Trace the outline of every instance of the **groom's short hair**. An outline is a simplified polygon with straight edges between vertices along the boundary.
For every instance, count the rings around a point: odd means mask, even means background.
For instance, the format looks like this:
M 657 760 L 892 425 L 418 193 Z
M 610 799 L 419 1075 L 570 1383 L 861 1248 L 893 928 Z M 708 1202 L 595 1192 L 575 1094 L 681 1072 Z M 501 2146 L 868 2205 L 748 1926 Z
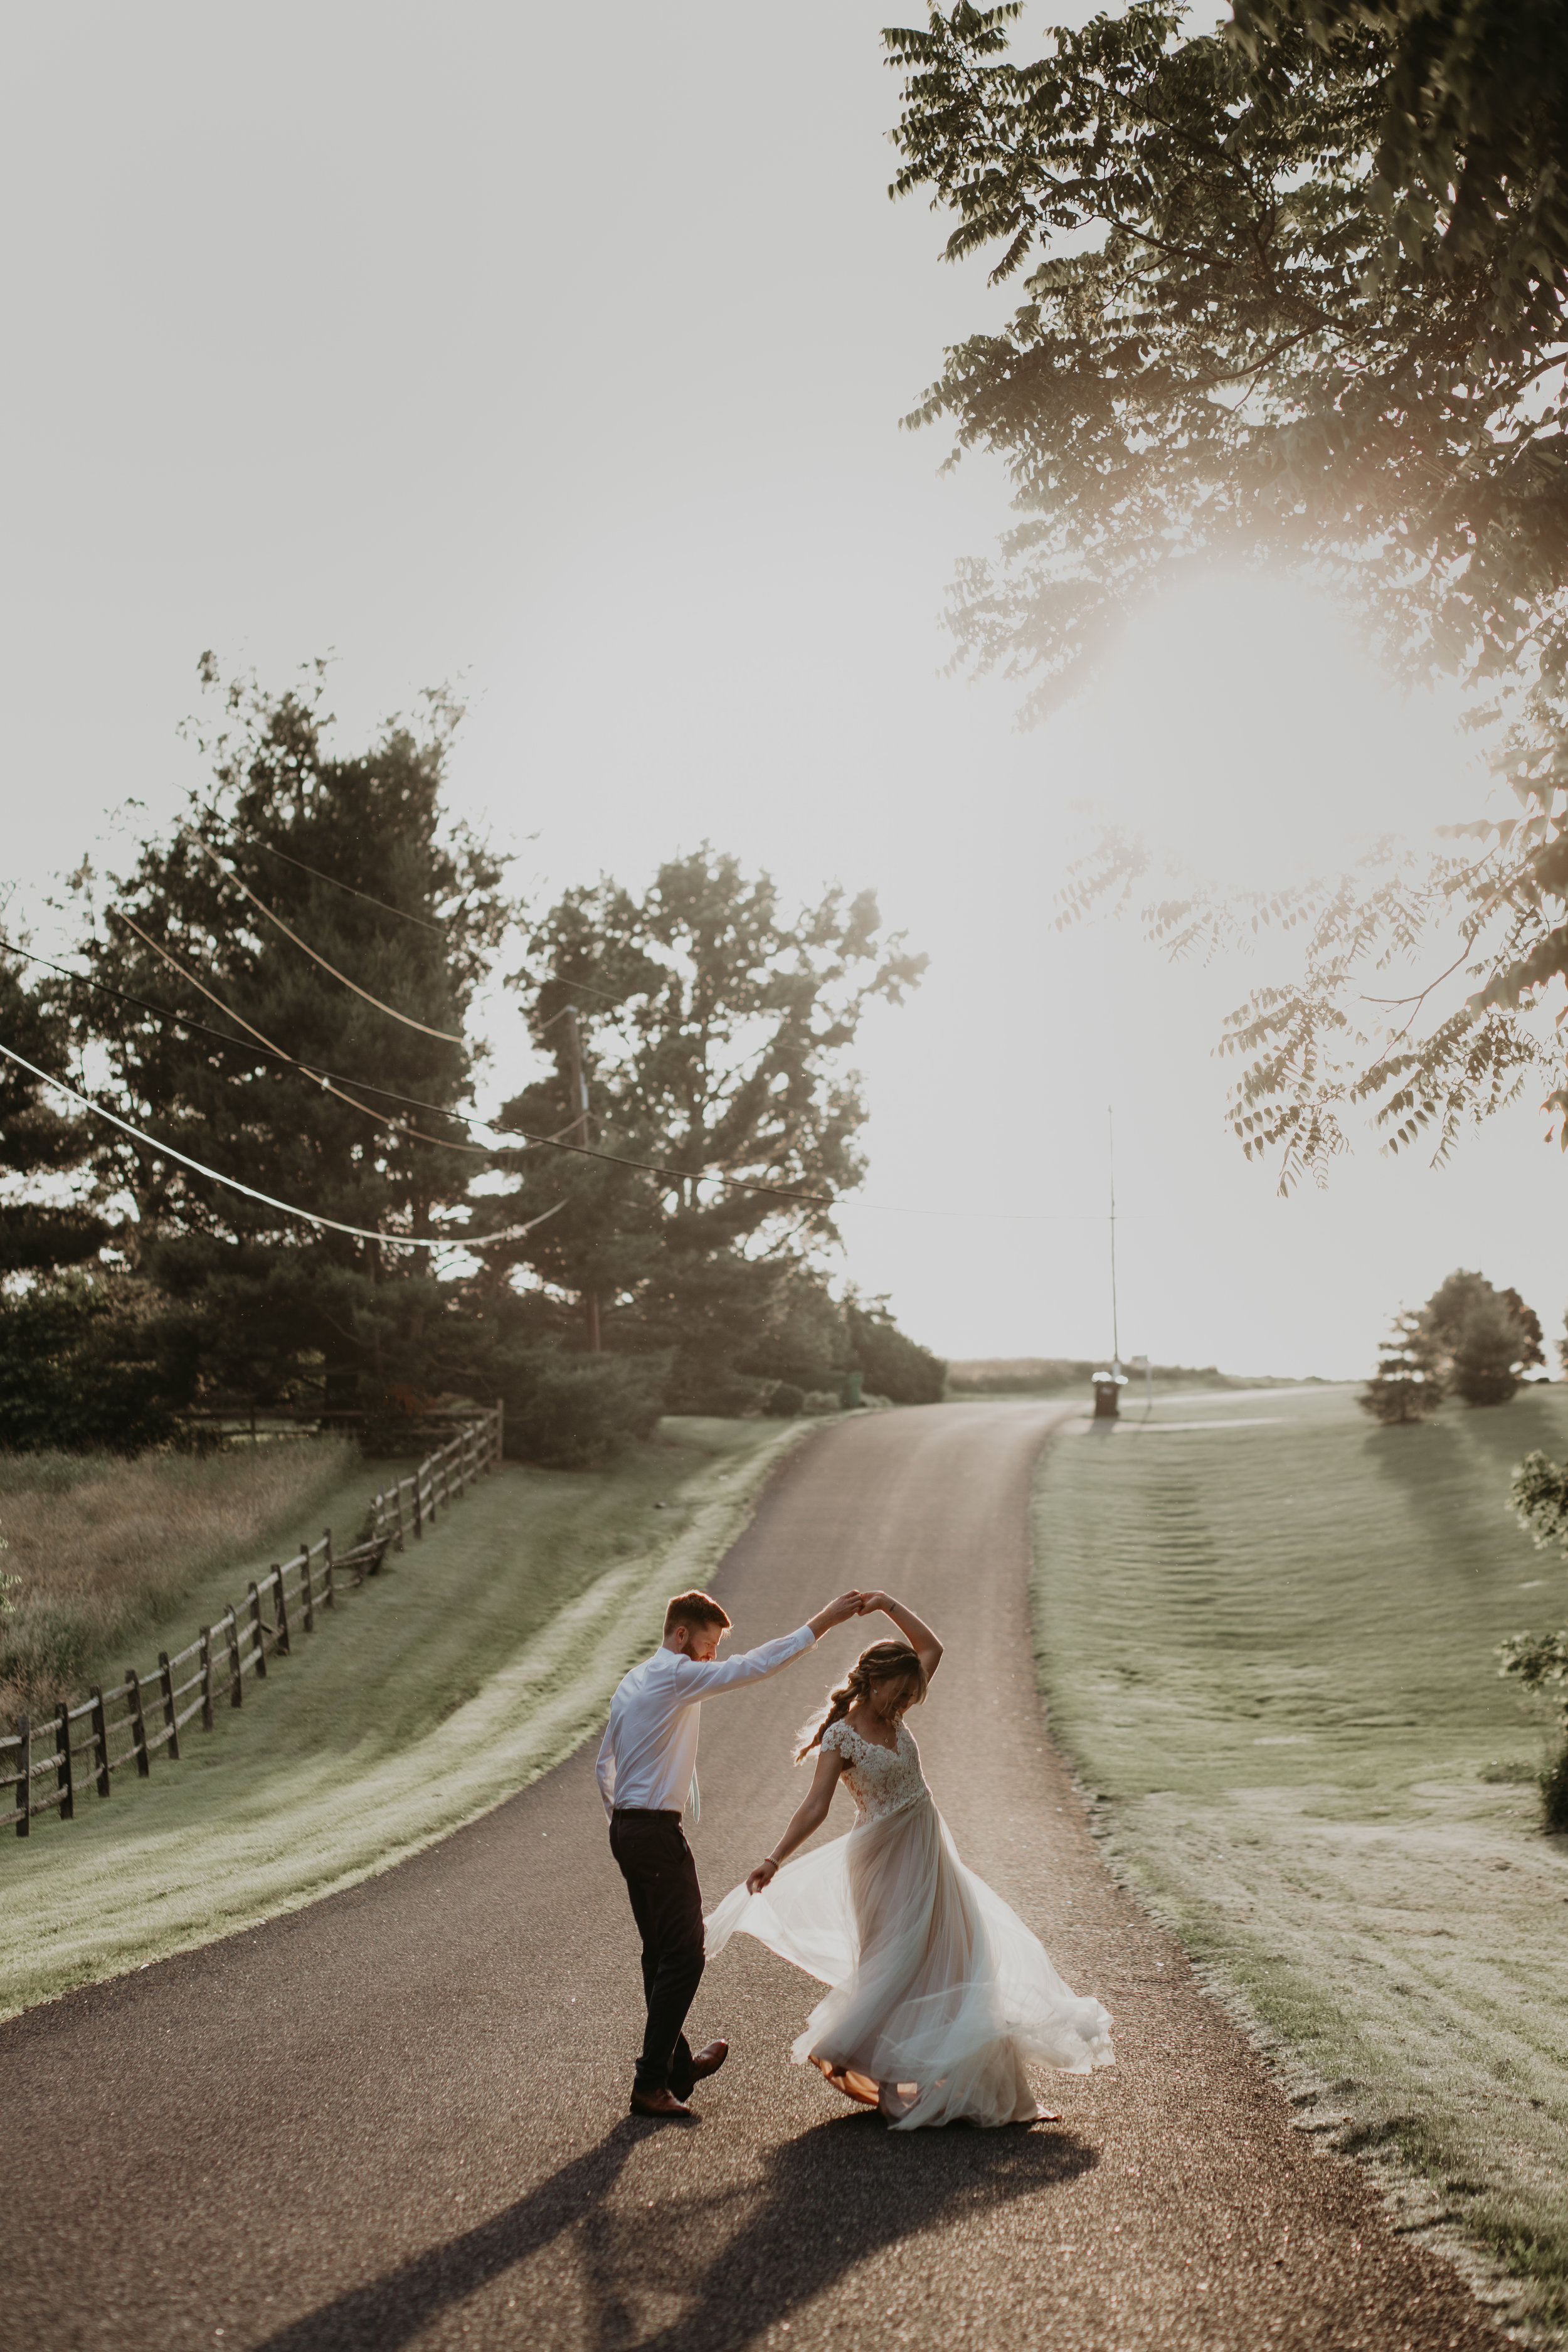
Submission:
M 714 1625 L 722 1632 L 730 1629 L 731 1622 L 722 1606 L 710 1595 L 698 1590 L 691 1590 L 671 1598 L 668 1602 L 663 1632 L 666 1639 L 676 1626 L 684 1625 L 695 1633 Z

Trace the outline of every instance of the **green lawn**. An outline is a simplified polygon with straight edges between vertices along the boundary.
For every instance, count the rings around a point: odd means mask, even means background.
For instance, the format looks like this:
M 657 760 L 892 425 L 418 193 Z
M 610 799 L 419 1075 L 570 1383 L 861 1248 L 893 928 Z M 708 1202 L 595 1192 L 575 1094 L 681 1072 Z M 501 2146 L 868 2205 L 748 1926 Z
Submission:
M 773 1460 L 814 1424 L 682 1420 L 663 1422 L 658 1437 L 604 1472 L 558 1473 L 511 1465 L 483 1480 L 360 1591 L 348 1591 L 258 1684 L 247 1681 L 242 1710 L 220 1706 L 213 1733 L 187 1726 L 182 1761 L 155 1759 L 149 1781 L 121 1771 L 110 1800 L 79 1798 L 74 1822 L 38 1820 L 28 1841 L 0 1840 L 0 2013 L 298 1906 L 368 1874 L 483 1811 L 570 1752 L 599 1717 L 620 1674 L 654 1640 L 667 1592 L 705 1578 L 740 1528 Z M 267 1559 L 213 1570 L 141 1643 L 144 1653 L 176 1648 Z M 377 1475 L 372 1465 L 341 1516 L 359 1519 Z
M 1482 1775 L 1541 1763 L 1544 1734 L 1495 1671 L 1494 1646 L 1506 1633 L 1568 1615 L 1568 1576 L 1516 1527 L 1505 1507 L 1510 1466 L 1531 1447 L 1568 1454 L 1568 1391 L 1526 1389 L 1505 1409 L 1450 1407 L 1428 1426 L 1380 1431 L 1357 1412 L 1349 1388 L 1159 1400 L 1150 1424 L 1060 1436 L 1046 1451 L 1036 1496 L 1036 1644 L 1057 1735 L 1097 1795 L 1112 1859 L 1175 1925 L 1194 1958 L 1276 2044 L 1309 2122 L 1380 2162 L 1415 2226 L 1444 2230 L 1498 2258 L 1521 2284 L 1515 2308 L 1545 2319 L 1568 2310 L 1568 1846 L 1541 1834 L 1533 1790 Z

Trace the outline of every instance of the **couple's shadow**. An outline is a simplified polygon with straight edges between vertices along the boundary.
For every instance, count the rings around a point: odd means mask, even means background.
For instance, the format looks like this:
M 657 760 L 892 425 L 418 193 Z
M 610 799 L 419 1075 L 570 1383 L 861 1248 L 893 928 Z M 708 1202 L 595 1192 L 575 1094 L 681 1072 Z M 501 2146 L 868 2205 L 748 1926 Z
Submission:
M 662 2197 L 655 2209 L 628 2210 L 614 2194 L 629 2156 L 653 2132 L 677 2129 L 624 2119 L 600 2143 L 490 2219 L 293 2322 L 268 2337 L 258 2352 L 391 2352 L 425 2331 L 445 2308 L 478 2294 L 570 2232 L 574 2236 L 569 2279 L 521 2275 L 506 2341 L 574 2341 L 590 2352 L 709 2352 L 746 2344 L 883 2248 L 1070 2181 L 1094 2167 L 1097 2152 L 1068 2131 L 1014 2128 L 983 2132 L 960 2126 L 914 2134 L 889 2133 L 876 2116 L 846 2115 L 768 2151 L 762 2178 Z

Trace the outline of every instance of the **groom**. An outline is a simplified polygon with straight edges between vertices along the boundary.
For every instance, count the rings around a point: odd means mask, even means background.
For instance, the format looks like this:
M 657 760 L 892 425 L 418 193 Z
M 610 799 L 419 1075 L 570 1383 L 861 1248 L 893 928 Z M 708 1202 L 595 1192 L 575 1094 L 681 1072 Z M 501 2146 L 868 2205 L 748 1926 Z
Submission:
M 723 2039 L 692 2053 L 682 2029 L 705 1965 L 702 1905 L 693 1858 L 681 1828 L 681 1814 L 689 1795 L 695 1811 L 700 1702 L 769 1677 L 812 1646 L 823 1633 L 859 1612 L 859 1593 L 842 1594 L 795 1632 L 720 1663 L 715 1654 L 731 1622 L 720 1603 L 705 1593 L 691 1590 L 668 1603 L 661 1646 L 626 1675 L 616 1692 L 597 1764 L 598 1780 L 610 1825 L 610 1848 L 626 1881 L 641 1941 L 647 2026 L 631 2095 L 632 2113 L 658 2117 L 691 2117 L 687 2100 L 695 2083 L 716 2071 L 729 2053 Z

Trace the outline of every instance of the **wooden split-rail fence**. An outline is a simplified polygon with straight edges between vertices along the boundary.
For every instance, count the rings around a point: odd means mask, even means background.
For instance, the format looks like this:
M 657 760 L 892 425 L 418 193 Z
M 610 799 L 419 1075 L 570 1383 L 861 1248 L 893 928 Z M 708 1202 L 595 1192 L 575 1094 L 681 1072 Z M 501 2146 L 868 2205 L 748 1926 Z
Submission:
M 331 1532 L 248 1585 L 246 1603 L 228 1606 L 216 1624 L 203 1626 L 195 1640 L 174 1656 L 161 1651 L 157 1668 L 147 1675 L 127 1667 L 121 1685 L 93 1687 L 87 1697 L 36 1725 L 23 1716 L 13 1734 L 0 1738 L 0 1804 L 11 1798 L 10 1811 L 0 1811 L 0 1828 L 14 1822 L 17 1837 L 28 1836 L 33 1818 L 57 1809 L 62 1821 L 73 1819 L 78 1795 L 110 1796 L 114 1772 L 133 1762 L 138 1777 L 149 1778 L 153 1756 L 161 1749 L 178 1760 L 182 1730 L 199 1715 L 203 1729 L 213 1729 L 216 1706 L 241 1706 L 246 1675 L 265 1679 L 269 1656 L 289 1654 L 297 1631 L 314 1632 L 318 1609 L 335 1609 L 339 1591 L 377 1574 L 388 1549 L 403 1550 L 409 1533 L 418 1538 L 479 1475 L 500 1465 L 504 1420 L 500 1405 L 463 1424 L 450 1441 L 420 1462 L 411 1475 L 375 1494 L 368 1539 L 335 1555 Z

